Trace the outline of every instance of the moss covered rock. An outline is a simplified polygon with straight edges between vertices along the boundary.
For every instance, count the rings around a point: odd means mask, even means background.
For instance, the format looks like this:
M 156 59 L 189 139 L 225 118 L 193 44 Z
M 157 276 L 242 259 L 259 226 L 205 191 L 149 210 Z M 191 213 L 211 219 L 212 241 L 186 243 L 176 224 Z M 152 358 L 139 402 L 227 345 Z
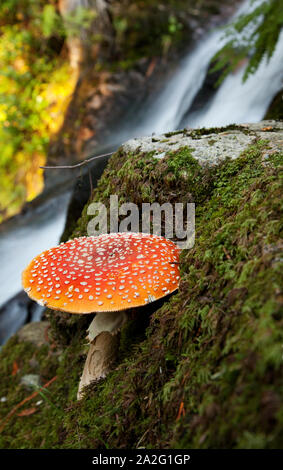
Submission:
M 120 203 L 131 201 L 139 205 L 143 202 L 196 202 L 196 240 L 193 249 L 181 252 L 182 280 L 177 294 L 143 309 L 137 321 L 132 320 L 121 330 L 119 355 L 114 369 L 107 377 L 89 386 L 83 400 L 76 402 L 76 392 L 85 356 L 85 330 L 89 320 L 82 316 L 74 316 L 51 311 L 49 315 L 48 344 L 36 345 L 24 337 L 13 337 L 2 350 L 0 362 L 1 381 L 0 386 L 0 447 L 110 448 L 269 448 L 282 447 L 283 415 L 283 384 L 282 249 L 281 232 L 283 123 L 263 122 L 259 124 L 208 130 L 181 131 L 125 145 L 112 157 L 93 194 L 93 201 L 108 203 L 110 194 L 118 194 Z M 20 385 L 22 375 L 37 373 L 43 384 L 57 377 L 43 393 L 42 403 L 36 406 L 37 396 L 10 413 L 30 393 Z M 89 218 L 85 207 L 72 236 L 86 235 Z M 25 409 L 35 408 L 34 413 L 24 416 L 19 413 Z

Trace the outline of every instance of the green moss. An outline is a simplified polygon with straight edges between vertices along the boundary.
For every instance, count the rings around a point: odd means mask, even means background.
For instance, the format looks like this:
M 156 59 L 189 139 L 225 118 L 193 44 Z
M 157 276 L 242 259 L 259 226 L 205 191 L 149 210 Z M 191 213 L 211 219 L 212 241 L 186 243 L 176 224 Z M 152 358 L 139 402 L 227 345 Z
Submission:
M 25 398 L 34 392 L 31 390 L 26 390 L 20 383 L 20 378 L 26 374 L 35 373 L 40 375 L 42 383 L 45 383 L 55 375 L 56 369 L 54 366 L 54 360 L 55 356 L 48 355 L 47 347 L 43 346 L 38 350 L 30 343 L 19 343 L 14 336 L 1 351 L 1 361 L 0 365 L 1 373 L 1 397 L 5 397 L 7 401 L 1 403 L 0 420 L 0 429 L 4 419 L 13 408 Z M 40 395 L 31 401 L 26 403 L 9 418 L 0 436 L 0 448 L 21 448 L 30 447 L 30 443 L 35 447 L 41 447 L 42 442 L 47 447 L 58 440 L 59 423 L 58 418 L 62 419 L 63 405 L 63 397 L 59 394 L 54 394 L 55 384 L 50 387 L 50 401 L 56 406 L 58 406 L 59 411 L 53 406 L 46 402 L 41 403 L 38 407 L 35 403 L 39 400 L 43 400 Z M 17 416 L 20 412 L 31 407 L 35 408 L 35 412 L 29 416 Z M 13 373 L 15 366 L 19 368 L 18 373 Z
M 39 371 L 46 381 L 56 374 L 58 378 L 50 388 L 51 398 L 56 406 L 65 410 L 63 416 L 47 404 L 30 417 L 13 417 L 2 431 L 1 447 L 120 448 L 260 448 L 282 448 L 283 406 L 282 346 L 283 342 L 281 241 L 280 214 L 282 210 L 282 154 L 272 154 L 267 161 L 263 157 L 269 142 L 259 140 L 236 160 L 228 160 L 211 169 L 200 167 L 192 157 L 190 149 L 184 147 L 160 160 L 149 154 L 124 154 L 121 150 L 112 157 L 93 195 L 93 200 L 108 203 L 109 194 L 118 194 L 121 202 L 130 200 L 140 205 L 145 194 L 148 201 L 196 201 L 196 242 L 194 248 L 181 254 L 181 282 L 179 292 L 163 302 L 153 304 L 130 321 L 121 331 L 119 356 L 112 372 L 104 379 L 89 386 L 85 398 L 79 403 L 74 399 L 85 355 L 83 333 L 87 319 L 83 316 L 70 316 L 52 313 L 52 334 L 61 349 L 64 344 L 64 352 L 56 356 L 42 356 Z M 30 373 L 29 360 L 35 352 L 31 346 L 18 344 L 13 338 L 1 353 L 0 374 L 6 378 L 0 386 L 0 396 L 6 395 L 9 401 L 5 403 L 4 416 L 26 394 L 21 390 L 17 396 L 14 376 L 9 375 L 14 360 L 20 360 L 21 372 Z M 88 218 L 85 207 L 73 236 L 86 234 Z
M 28 342 L 22 342 L 15 336 L 4 346 L 1 352 L 0 370 L 1 380 L 1 397 L 5 397 L 6 401 L 1 403 L 0 416 L 0 429 L 3 424 L 3 428 L 0 434 L 0 448 L 60 448 L 63 441 L 64 431 L 63 421 L 67 403 L 73 403 L 76 399 L 78 382 L 83 366 L 85 351 L 81 342 L 73 338 L 72 344 L 65 350 L 51 339 L 52 343 L 39 348 Z M 39 374 L 42 386 L 53 378 L 55 379 L 51 385 L 23 404 L 8 418 L 10 411 L 38 389 L 27 389 L 20 383 L 21 379 L 25 374 Z M 33 414 L 20 416 L 21 412 L 33 409 Z M 14 374 L 15 363 L 18 370 Z
M 173 131 L 165 133 L 164 135 L 169 138 L 170 137 L 177 135 L 181 135 L 181 134 L 185 135 L 189 132 L 188 131 L 185 127 L 184 129 L 180 130 Z

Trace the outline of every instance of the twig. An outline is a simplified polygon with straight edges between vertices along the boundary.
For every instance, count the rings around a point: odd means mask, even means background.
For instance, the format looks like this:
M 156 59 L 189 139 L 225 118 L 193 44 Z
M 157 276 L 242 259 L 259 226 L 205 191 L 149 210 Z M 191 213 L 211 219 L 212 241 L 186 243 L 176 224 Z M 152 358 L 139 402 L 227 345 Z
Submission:
M 176 420 L 177 421 L 182 417 L 180 416 L 185 416 L 185 411 L 184 404 L 183 400 L 180 404 L 178 414 Z
M 139 446 L 146 435 L 150 430 L 150 428 L 148 428 L 144 433 L 139 440 L 136 445 L 136 448 L 139 449 Z
M 226 256 L 229 260 L 233 260 L 232 259 L 228 251 L 225 247 L 226 246 L 223 246 L 223 250 Z
M 38 390 L 34 392 L 19 403 L 7 414 L 5 418 L 1 421 L 0 432 L 2 432 L 2 431 L 10 417 L 14 415 L 14 414 L 18 409 L 19 408 L 27 402 L 34 398 L 36 396 L 45 388 L 46 388 L 57 379 L 57 376 L 55 376 L 46 383 Z
M 92 157 L 85 160 L 77 164 L 73 165 L 54 166 L 40 166 L 41 169 L 72 169 L 80 167 L 87 164 L 96 159 L 97 159 L 112 155 L 115 152 L 112 152 L 108 153 Z

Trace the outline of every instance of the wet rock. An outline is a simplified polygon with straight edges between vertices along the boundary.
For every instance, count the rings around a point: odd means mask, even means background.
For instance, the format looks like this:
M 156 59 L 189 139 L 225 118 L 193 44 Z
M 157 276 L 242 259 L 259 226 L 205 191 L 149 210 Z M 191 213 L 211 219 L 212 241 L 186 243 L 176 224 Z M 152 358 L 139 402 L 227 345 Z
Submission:
M 272 121 L 263 121 L 253 124 L 246 124 L 238 126 L 229 126 L 225 129 L 217 128 L 208 133 L 203 129 L 196 130 L 184 129 L 185 130 L 160 135 L 132 139 L 127 141 L 122 147 L 125 152 L 150 152 L 155 151 L 157 159 L 161 159 L 169 152 L 173 152 L 181 148 L 186 146 L 190 148 L 193 157 L 202 165 L 207 165 L 211 166 L 216 165 L 228 157 L 233 160 L 239 157 L 241 153 L 247 149 L 257 138 L 262 139 L 268 139 L 273 152 L 279 151 L 282 146 L 283 140 L 283 123 Z
M 28 322 L 39 321 L 42 315 L 44 308 L 32 301 L 28 298 L 24 291 L 22 291 L 11 299 L 0 308 L 0 344 L 5 344 L 6 341 L 21 328 L 24 324 Z
M 38 321 L 40 322 L 35 322 L 29 323 L 25 325 L 18 331 L 17 335 L 19 339 L 23 341 L 27 341 L 32 343 L 38 347 L 48 343 L 46 332 L 49 325 L 49 321 Z
M 41 382 L 40 376 L 36 374 L 26 374 L 21 378 L 20 383 L 22 385 L 29 389 L 39 388 L 42 385 Z

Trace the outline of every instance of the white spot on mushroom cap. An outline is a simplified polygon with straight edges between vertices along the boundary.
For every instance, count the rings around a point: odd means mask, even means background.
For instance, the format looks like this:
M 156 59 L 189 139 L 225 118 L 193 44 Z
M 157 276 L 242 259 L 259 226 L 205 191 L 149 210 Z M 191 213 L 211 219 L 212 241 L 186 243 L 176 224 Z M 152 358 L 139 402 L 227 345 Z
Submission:
M 54 290 L 57 294 L 61 294 L 61 290 L 75 306 L 69 306 L 71 311 L 85 313 L 102 309 L 118 309 L 128 308 L 127 304 L 133 303 L 137 305 L 159 298 L 178 288 L 179 280 L 179 265 L 171 266 L 178 258 L 178 250 L 173 242 L 165 241 L 162 237 L 145 234 L 123 233 L 117 233 L 96 237 L 82 237 L 68 242 L 48 251 L 36 258 L 32 266 L 32 271 L 27 280 L 33 297 L 35 289 L 31 287 L 37 276 L 36 288 L 39 284 L 47 290 L 46 277 L 50 287 L 48 291 L 51 295 L 48 301 L 49 306 L 60 309 L 60 305 L 67 306 L 65 302 L 56 296 L 57 303 L 52 306 L 52 296 L 53 284 L 51 277 L 55 279 Z M 90 290 L 91 295 L 84 297 L 80 292 L 81 286 L 86 286 L 84 290 L 87 294 Z M 71 279 L 73 284 L 67 287 Z M 80 306 L 78 302 L 83 302 Z

